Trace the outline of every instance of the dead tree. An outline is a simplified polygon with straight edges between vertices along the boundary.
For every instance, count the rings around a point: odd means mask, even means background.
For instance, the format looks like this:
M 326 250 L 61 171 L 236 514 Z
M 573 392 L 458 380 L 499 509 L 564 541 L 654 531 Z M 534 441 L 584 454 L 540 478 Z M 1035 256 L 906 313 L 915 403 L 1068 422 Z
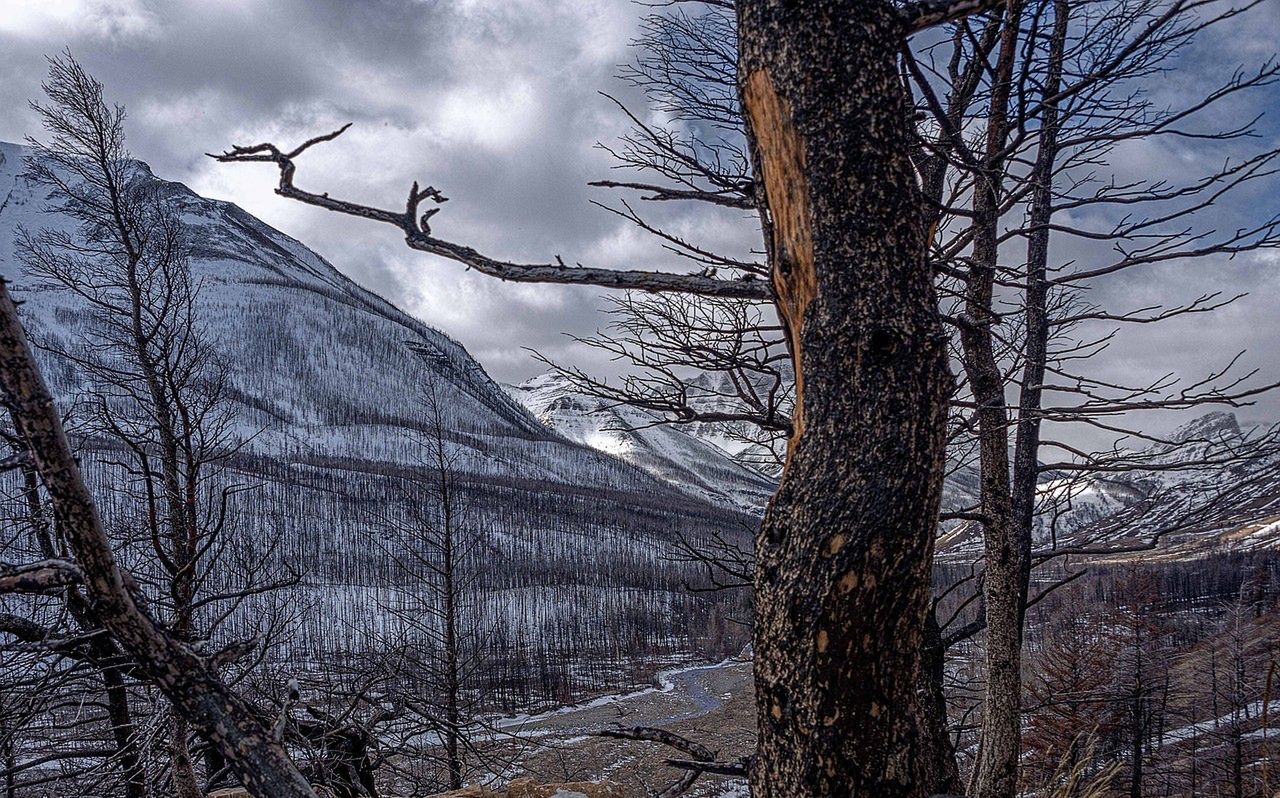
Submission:
M 740 50 L 736 82 L 750 131 L 754 186 L 767 199 L 771 282 L 674 273 L 500 261 L 434 235 L 422 201 L 442 202 L 440 190 L 413 185 L 403 209 L 386 210 L 307 191 L 295 185 L 296 159 L 310 147 L 337 137 L 340 130 L 287 151 L 270 144 L 235 148 L 219 157 L 225 162 L 273 162 L 280 170 L 279 194 L 291 199 L 388 224 L 405 234 L 408 247 L 456 261 L 501 279 L 590 285 L 775 301 L 794 363 L 797 404 L 783 480 L 758 537 L 756 573 L 756 670 L 761 741 L 752 765 L 752 787 L 759 795 L 924 795 L 928 789 L 916 775 L 919 736 L 916 679 L 944 457 L 946 402 L 949 389 L 945 339 L 937 313 L 918 188 L 911 160 L 909 106 L 896 66 L 903 37 L 994 5 L 986 2 L 839 2 L 797 13 L 765 0 L 737 3 Z
M 84 590 L 96 607 L 104 626 L 183 715 L 190 720 L 225 756 L 252 794 L 261 798 L 288 796 L 315 798 L 313 791 L 245 702 L 220 680 L 211 663 L 165 630 L 147 610 L 134 580 L 119 568 L 93 498 L 85 484 L 52 399 L 37 366 L 6 285 L 0 284 L 0 385 L 21 437 L 29 446 L 52 505 L 54 520 L 60 525 L 83 576 Z
M 593 184 L 638 192 L 640 203 L 624 201 L 610 209 L 655 238 L 663 247 L 709 271 L 732 269 L 747 273 L 769 267 L 770 218 L 761 192 L 740 178 L 748 138 L 738 95 L 730 89 L 738 49 L 731 8 L 711 3 L 669 6 L 645 19 L 635 61 L 623 68 L 621 79 L 642 89 L 651 106 L 671 120 L 665 127 L 627 111 L 635 126 L 618 147 L 607 147 L 618 169 L 642 174 L 644 181 L 598 181 Z M 731 441 L 737 459 L 773 475 L 781 471 L 794 408 L 794 378 L 786 352 L 784 330 L 772 309 L 754 301 L 669 295 L 630 296 L 610 303 L 608 328 L 578 341 L 626 364 L 630 374 L 611 384 L 576 369 L 552 365 L 581 391 L 606 401 L 644 408 L 660 423 L 706 427 Z M 712 206 L 719 213 L 747 210 L 743 221 L 761 226 L 764 264 L 742 255 L 728 255 L 668 232 L 638 209 L 677 201 Z M 936 616 L 926 620 L 921 687 L 930 742 L 934 789 L 940 792 L 958 791 L 958 774 L 947 724 L 943 680 L 946 650 L 980 630 L 969 625 L 961 636 L 940 628 Z M 968 41 L 958 25 L 948 102 L 958 122 L 980 89 L 985 59 L 1001 29 L 997 18 L 983 24 L 974 56 L 964 59 Z M 944 136 L 916 154 L 924 195 L 926 228 L 940 224 L 950 145 Z M 718 540 L 710 554 L 687 542 L 682 546 L 684 560 L 701 563 L 713 585 L 742 583 L 736 573 L 751 556 L 726 549 Z M 948 463 L 948 474 L 965 463 L 954 456 Z
M 20 232 L 16 250 L 27 274 L 42 288 L 74 295 L 87 309 L 91 332 L 84 343 L 51 346 L 52 353 L 72 365 L 90 387 L 84 401 L 92 424 L 81 432 L 107 442 L 116 450 L 102 457 L 120 476 L 116 487 L 137 510 L 121 527 L 138 526 L 137 539 L 155 555 L 138 573 L 145 587 L 152 587 L 168 631 L 183 642 L 203 645 L 241 602 L 295 580 L 283 572 L 273 577 L 263 561 L 235 578 L 231 562 L 222 556 L 235 532 L 228 527 L 236 487 L 225 481 L 220 467 L 236 449 L 226 397 L 226 375 L 212 338 L 197 318 L 199 283 L 191 272 L 186 229 L 165 188 L 131 160 L 125 146 L 122 109 L 105 103 L 102 86 L 68 56 L 50 59 L 50 75 L 44 86 L 49 105 L 34 105 L 52 139 L 46 146 L 35 142 L 26 177 L 48 191 L 51 209 L 77 222 L 75 229 L 49 228 Z M 198 798 L 200 792 L 185 719 L 179 715 L 171 719 L 171 775 L 180 798 Z
M 982 739 L 974 783 L 976 796 L 1013 796 L 1017 791 L 1020 748 L 1021 641 L 1025 585 L 1029 574 L 1029 553 L 1011 532 L 1012 512 L 1009 478 L 1005 389 L 993 327 L 997 321 L 993 306 L 999 251 L 998 221 L 1001 207 L 1006 143 L 1010 122 L 1009 110 L 1023 4 L 1020 0 L 1008 0 L 992 75 L 984 145 L 974 182 L 972 251 L 965 283 L 963 312 L 956 317 L 966 375 L 975 406 L 981 473 L 980 508 L 983 518 L 985 555 L 983 580 L 988 651 Z
M 219 656 L 206 658 L 196 652 L 190 631 L 196 553 L 209 542 L 191 538 L 189 491 L 199 480 L 175 483 L 183 468 L 161 468 L 164 491 L 150 508 L 168 516 L 166 529 L 182 559 L 175 565 L 170 619 L 163 626 L 146 606 L 135 581 L 118 567 L 94 499 L 88 492 L 53 401 L 41 377 L 7 291 L 0 302 L 4 394 L 19 440 L 29 453 L 49 497 L 54 524 L 77 563 L 94 617 L 138 663 L 142 672 L 173 700 L 180 719 L 194 721 L 211 742 L 233 758 L 245 783 L 258 794 L 311 796 L 309 786 L 235 695 L 218 679 Z M 25 237 L 23 251 L 47 265 L 105 273 L 124 264 L 126 288 L 161 274 L 164 286 L 177 267 L 180 238 L 175 223 L 148 200 L 150 187 L 135 179 L 137 166 L 127 159 L 120 124 L 124 112 L 103 102 L 101 86 L 68 57 L 51 61 L 51 78 L 46 87 L 54 105 L 43 114 L 53 140 L 32 167 L 32 177 L 50 186 L 59 208 L 79 223 L 85 239 L 55 233 Z M 136 343 L 157 343 L 185 354 L 195 348 L 182 332 L 143 316 L 145 299 L 119 308 L 129 321 L 115 329 L 128 331 Z M 145 397 L 156 391 L 151 411 L 181 414 L 200 410 L 165 403 L 171 385 L 194 361 L 171 360 L 168 372 L 138 357 L 140 380 L 134 387 Z M 163 460 L 177 463 L 184 442 L 170 435 L 176 428 L 199 429 L 198 419 L 170 420 L 161 445 Z M 193 773 L 178 773 L 185 792 L 196 793 Z M 175 766 L 186 769 L 181 760 L 186 734 L 181 732 Z M 180 308 L 186 298 L 178 291 L 163 296 Z M 92 283 L 81 289 L 92 294 Z
M 130 700 L 128 664 L 114 640 L 104 634 L 93 607 L 79 589 L 84 577 L 72 560 L 61 536 L 51 527 L 40 491 L 39 477 L 24 441 L 14 434 L 9 444 L 23 454 L 20 504 L 24 511 L 19 527 L 25 527 L 28 541 L 9 550 L 29 550 L 42 559 L 13 568 L 0 593 L 12 591 L 43 594 L 58 597 L 51 612 L 40 611 L 47 608 L 31 607 L 31 613 L 0 615 L 0 632 L 10 636 L 28 658 L 50 661 L 50 671 L 34 683 L 9 686 L 33 696 L 43 693 L 46 700 L 56 704 L 61 695 L 104 692 L 105 719 L 114 745 L 104 760 L 105 766 L 119 768 L 126 798 L 143 798 L 150 790 L 143 766 L 134 713 Z M 87 669 L 98 672 L 100 688 L 77 672 Z M 6 778 L 12 781 L 27 767 L 13 764 L 6 771 Z M 79 730 L 91 736 L 94 719 L 90 714 Z M 60 672 L 51 662 L 60 660 L 76 664 Z M 11 745 L 18 726 L 8 728 L 5 742 Z
M 401 704 L 440 737 L 447 789 L 461 789 L 467 772 L 465 756 L 479 751 L 470 731 L 477 715 L 474 676 L 484 665 L 478 598 L 482 538 L 470 514 L 470 500 L 462 483 L 463 453 L 450 436 L 446 405 L 439 386 L 429 379 L 422 387 L 421 415 L 413 437 L 420 451 L 419 472 L 404 479 L 402 498 L 382 522 L 391 535 L 385 545 L 389 556 L 414 587 L 414 594 L 387 608 L 404 626 L 404 638 L 381 640 L 383 648 L 398 651 L 398 676 L 387 689 L 393 701 Z
M 1091 744 L 1101 737 L 1115 735 L 1115 718 L 1106 709 L 1110 703 L 1107 692 L 1117 657 L 1117 642 L 1101 631 L 1095 617 L 1073 617 L 1044 629 L 1042 649 L 1029 663 L 1031 674 L 1027 688 L 1024 780 L 1029 784 L 1050 784 L 1064 766 L 1069 772 L 1081 765 L 1090 766 Z
M 1270 387 L 1247 381 L 1253 375 L 1218 372 L 1202 382 L 1170 380 L 1135 386 L 1102 384 L 1080 367 L 1108 345 L 1113 330 L 1083 339 L 1072 334 L 1092 321 L 1127 326 L 1213 310 L 1232 299 L 1214 294 L 1177 306 L 1115 311 L 1075 304 L 1073 289 L 1123 270 L 1273 247 L 1279 240 L 1275 218 L 1220 234 L 1196 226 L 1196 216 L 1248 183 L 1270 176 L 1275 151 L 1252 154 L 1184 187 L 1155 182 L 1124 185 L 1098 177 L 1118 143 L 1185 134 L 1208 145 L 1238 140 L 1249 129 L 1188 131 L 1207 107 L 1271 82 L 1276 74 L 1272 64 L 1230 77 L 1218 90 L 1175 109 L 1156 109 L 1143 97 L 1143 82 L 1160 73 L 1201 29 L 1233 17 L 1251 6 L 1214 8 L 1203 3 L 1013 2 L 1004 9 L 997 46 L 992 46 L 980 91 L 965 94 L 971 105 L 958 107 L 939 96 L 939 89 L 957 86 L 956 52 L 945 71 L 908 53 L 904 60 L 930 134 L 925 142 L 940 213 L 933 249 L 967 375 L 957 404 L 972 413 L 982 472 L 980 519 L 988 550 L 983 585 L 987 635 L 987 686 L 982 744 L 972 789 L 979 795 L 1011 796 L 1018 790 L 1020 655 L 1030 573 L 1037 516 L 1050 512 L 1041 494 L 1041 476 L 1057 465 L 1072 473 L 1099 474 L 1141 467 L 1119 450 L 1089 455 L 1059 436 L 1043 437 L 1043 424 L 1082 424 L 1136 440 L 1154 441 L 1127 420 L 1134 411 L 1235 405 Z M 1050 241 L 1065 237 L 1114 243 L 1120 256 L 1095 264 L 1050 265 Z M 1057 221 L 1057 214 L 1087 209 L 1101 214 L 1116 207 L 1133 212 L 1109 229 L 1089 229 Z M 1001 246 L 1026 239 L 1026 261 L 1017 265 L 1001 263 Z M 1218 459 L 1189 449 L 1181 468 Z M 966 48 L 980 55 L 988 45 L 970 31 Z M 1015 406 L 1007 407 L 1006 393 L 1018 396 Z M 1026 221 L 1006 221 L 1020 212 Z
M 1217 308 L 1233 298 L 1208 295 L 1185 305 L 1115 312 L 1074 305 L 1049 262 L 1049 238 L 1083 234 L 1052 223 L 1059 199 L 1079 189 L 1082 169 L 1103 167 L 1115 142 L 1178 133 L 1172 127 L 1228 97 L 1271 82 L 1272 68 L 1235 76 L 1219 90 L 1187 107 L 1157 112 L 1132 88 L 1159 72 L 1203 28 L 1236 16 L 1253 4 L 1222 9 L 1196 4 L 1038 2 L 1008 6 L 977 24 L 960 21 L 948 45 L 903 52 L 904 72 L 911 78 L 926 125 L 917 159 L 930 228 L 938 230 L 932 255 L 947 294 L 960 305 L 949 317 L 958 334 L 957 359 L 967 367 L 951 445 L 958 450 L 973 426 L 983 459 L 983 505 L 950 517 L 984 524 L 989 564 L 981 620 L 934 636 L 953 643 L 994 623 L 988 631 L 988 719 L 984 783 L 1006 793 L 1017 786 L 1019 660 L 1031 567 L 1053 560 L 1052 553 L 1033 552 L 1033 532 L 1044 528 L 1053 537 L 1064 489 L 1043 494 L 1040 456 L 1046 374 L 1089 380 L 1072 362 L 1095 348 L 1069 336 L 1083 323 L 1148 324 Z M 736 107 L 721 91 L 727 39 L 721 8 L 690 13 L 681 8 L 647 20 L 638 61 L 623 73 L 672 118 L 718 132 L 713 142 L 642 124 L 614 152 L 620 167 L 648 173 L 667 183 L 602 181 L 596 184 L 633 189 L 647 202 L 693 200 L 722 205 L 728 181 L 699 193 L 666 165 L 675 162 L 706 175 L 724 172 L 725 131 L 733 132 Z M 628 362 L 639 373 L 612 386 L 567 368 L 577 387 L 602 398 L 650 409 L 674 423 L 698 423 L 708 405 L 723 416 L 726 403 L 738 410 L 734 420 L 772 423 L 782 415 L 760 413 L 756 395 L 711 395 L 703 382 L 679 371 L 683 367 L 712 373 L 754 367 L 741 354 L 763 352 L 759 326 L 711 323 L 662 298 L 618 303 L 610 330 L 584 341 Z M 1156 242 L 1153 225 L 1189 218 L 1248 182 L 1269 176 L 1272 153 L 1264 151 L 1189 186 L 1103 187 L 1108 202 L 1152 206 L 1187 201 L 1187 206 L 1093 238 L 1117 241 L 1132 233 Z M 1247 386 L 1220 373 L 1190 390 L 1171 386 L 1134 386 L 1127 395 L 1112 393 L 1109 410 L 1117 417 L 1158 405 L 1178 410 L 1243 403 L 1265 386 Z M 1234 464 L 1261 479 L 1274 436 L 1263 434 L 1250 443 L 1195 440 L 1178 443 L 1188 452 L 1167 457 L 1170 470 Z M 1169 259 L 1198 258 L 1272 246 L 1275 226 L 1266 223 L 1213 242 L 1179 230 L 1166 233 Z M 1248 505 L 1247 490 L 1230 497 L 1211 489 L 1214 498 L 1158 526 L 1148 525 L 1148 542 Z M 709 268 L 745 264 L 670 235 L 624 202 L 618 212 L 675 251 Z M 1141 470 L 1147 456 L 1117 451 L 1080 455 L 1072 471 L 1081 483 L 1102 474 Z M 1027 241 L 1026 269 L 999 262 L 998 252 L 1021 236 Z M 993 306 L 997 286 L 1005 303 L 1010 288 L 1022 291 L 1022 309 L 1009 313 Z M 1099 418 L 1060 407 L 1047 421 L 1098 424 Z M 1227 142 L 1247 133 L 1241 130 L 1188 133 L 1191 138 Z M 1137 428 L 1109 418 L 1102 422 L 1118 434 L 1149 441 Z M 940 682 L 925 681 L 926 692 L 942 707 Z M 1178 250 L 1178 236 L 1206 244 L 1198 250 Z M 932 64 L 933 50 L 946 51 L 945 68 Z M 1020 227 L 1007 219 L 1019 210 L 1027 215 Z M 1153 404 L 1139 399 L 1163 391 L 1167 397 Z M 730 207 L 751 208 L 745 192 Z M 1005 407 L 1009 388 L 1018 392 L 1015 406 Z M 976 141 L 962 134 L 982 122 Z M 929 662 L 941 662 L 939 650 L 927 648 Z M 1046 449 L 1066 444 L 1056 437 L 1044 442 Z M 1071 198 L 1070 209 L 1094 206 Z

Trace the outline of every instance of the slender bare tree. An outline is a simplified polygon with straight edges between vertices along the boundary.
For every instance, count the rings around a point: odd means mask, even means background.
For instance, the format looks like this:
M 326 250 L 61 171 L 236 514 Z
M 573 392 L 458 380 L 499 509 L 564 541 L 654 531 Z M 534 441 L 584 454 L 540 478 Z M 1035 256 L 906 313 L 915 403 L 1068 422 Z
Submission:
M 179 795 L 201 794 L 190 759 L 186 722 L 195 721 L 212 744 L 232 760 L 245 783 L 260 794 L 312 795 L 310 788 L 245 704 L 220 681 L 216 671 L 227 663 L 227 651 L 208 651 L 194 629 L 201 579 L 200 558 L 212 551 L 223 528 L 226 492 L 215 492 L 213 520 L 202 524 L 198 516 L 204 506 L 200 470 L 217 413 L 208 398 L 207 354 L 190 317 L 194 296 L 185 261 L 180 221 L 158 197 L 154 185 L 140 176 L 123 145 L 123 109 L 106 105 L 101 85 L 68 56 L 51 60 L 48 107 L 39 107 L 52 140 L 31 163 L 29 176 L 47 187 L 57 208 L 78 223 L 75 231 L 48 231 L 20 236 L 19 247 L 28 265 L 89 301 L 101 326 L 105 349 L 124 356 L 123 366 L 80 358 L 85 367 L 113 374 L 109 384 L 119 393 L 102 396 L 100 418 L 132 446 L 143 480 L 142 514 L 153 534 L 156 558 L 168 574 L 166 599 L 149 608 L 136 581 L 118 566 L 94 499 L 89 493 L 7 292 L 1 300 L 4 397 L 23 449 L 28 452 L 52 504 L 52 524 L 75 559 L 95 629 L 104 627 L 139 664 L 138 671 L 168 695 L 177 709 L 171 742 L 173 779 Z M 113 402 L 136 406 L 144 412 L 130 419 L 158 438 L 157 454 L 122 426 Z M 211 600 L 242 598 L 253 591 L 243 590 Z
M 137 574 L 153 591 L 169 632 L 184 642 L 206 646 L 219 625 L 247 599 L 297 580 L 279 567 L 272 568 L 268 545 L 253 568 L 237 575 L 232 559 L 222 556 L 232 541 L 233 497 L 241 488 L 227 481 L 221 465 L 237 450 L 226 393 L 226 374 L 213 340 L 196 315 L 200 284 L 191 273 L 186 229 L 164 185 L 131 160 L 124 144 L 123 109 L 106 104 L 101 85 L 68 55 L 50 59 L 50 75 L 44 86 L 49 105 L 34 105 L 51 137 L 48 145 L 35 142 L 26 177 L 48 191 L 52 209 L 78 223 L 75 229 L 20 230 L 15 247 L 28 275 L 41 287 L 74 295 L 88 311 L 89 335 L 70 344 L 53 343 L 51 352 L 71 365 L 88 385 L 89 426 L 82 430 L 115 448 L 98 456 L 119 474 L 116 487 L 134 510 L 118 521 L 123 536 L 148 547 L 154 556 Z M 170 775 L 180 798 L 197 798 L 202 792 L 190 751 L 190 734 L 184 717 L 171 718 Z
M 447 789 L 461 789 L 467 774 L 466 755 L 478 752 L 479 734 L 472 734 L 478 712 L 475 677 L 484 664 L 485 651 L 479 626 L 480 548 L 484 542 L 470 511 L 470 500 L 462 483 L 462 452 L 449 436 L 449 418 L 439 384 L 427 379 L 422 387 L 420 423 L 413 436 L 421 452 L 421 472 L 405 479 L 403 499 L 394 506 L 395 514 L 383 521 L 389 531 L 389 555 L 421 591 L 386 608 L 402 622 L 407 638 L 397 645 L 395 640 L 383 640 L 383 646 L 398 653 L 400 677 L 390 693 L 440 737 Z

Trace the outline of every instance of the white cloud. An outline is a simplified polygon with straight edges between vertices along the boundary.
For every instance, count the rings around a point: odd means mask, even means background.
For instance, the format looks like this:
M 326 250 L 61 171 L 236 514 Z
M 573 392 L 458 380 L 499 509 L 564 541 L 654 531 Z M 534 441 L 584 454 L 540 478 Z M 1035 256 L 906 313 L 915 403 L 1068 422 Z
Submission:
M 6 0 L 4 9 L 0 16 L 0 33 L 33 38 L 49 38 L 53 36 L 83 36 L 104 40 L 148 38 L 158 35 L 160 27 L 158 19 L 142 0 Z

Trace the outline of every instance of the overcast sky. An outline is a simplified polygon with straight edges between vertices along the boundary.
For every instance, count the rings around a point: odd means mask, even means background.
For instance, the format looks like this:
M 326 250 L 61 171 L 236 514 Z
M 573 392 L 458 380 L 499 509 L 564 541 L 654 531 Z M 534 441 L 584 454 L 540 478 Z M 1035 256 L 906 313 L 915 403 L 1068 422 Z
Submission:
M 624 0 L 0 0 L 0 140 L 17 141 L 38 131 L 25 101 L 38 96 L 45 55 L 67 47 L 128 107 L 131 150 L 162 177 L 182 181 L 201 194 L 233 201 L 316 250 L 348 275 L 458 339 L 500 380 L 518 381 L 542 370 L 523 347 L 534 347 L 564 361 L 581 362 L 590 355 L 569 346 L 562 333 L 589 333 L 600 323 L 598 290 L 504 284 L 407 249 L 391 228 L 302 206 L 274 196 L 272 168 L 212 163 L 202 153 L 269 139 L 285 145 L 352 120 L 353 130 L 302 160 L 297 181 L 302 186 L 393 208 L 414 179 L 439 187 L 452 199 L 432 223 L 437 234 L 494 256 L 637 267 L 671 267 L 671 258 L 626 223 L 589 204 L 610 195 L 585 183 L 609 175 L 609 158 L 592 145 L 615 140 L 627 123 L 599 90 L 636 100 L 614 77 L 645 8 Z M 1115 307 L 1173 300 L 1220 288 L 1253 295 L 1221 313 L 1129 333 L 1104 364 L 1109 374 L 1195 373 L 1240 348 L 1252 350 L 1248 362 L 1280 380 L 1280 255 L 1274 251 L 1223 262 L 1152 271 L 1115 281 L 1099 296 Z M 1218 81 L 1239 64 L 1255 64 L 1276 50 L 1280 0 L 1263 0 L 1263 8 L 1229 30 L 1214 32 L 1161 87 L 1171 98 Z M 753 243 L 754 225 L 731 210 L 668 209 L 664 221 L 701 240 L 739 248 Z M 1181 141 L 1126 152 L 1126 168 L 1136 174 L 1194 175 L 1212 157 Z M 1280 211 L 1276 181 L 1224 210 L 1224 224 Z M 1280 112 L 1280 91 L 1272 89 L 1229 113 Z M 1280 400 L 1268 400 L 1244 417 L 1280 418 Z M 1260 147 L 1280 140 L 1280 120 L 1267 118 Z

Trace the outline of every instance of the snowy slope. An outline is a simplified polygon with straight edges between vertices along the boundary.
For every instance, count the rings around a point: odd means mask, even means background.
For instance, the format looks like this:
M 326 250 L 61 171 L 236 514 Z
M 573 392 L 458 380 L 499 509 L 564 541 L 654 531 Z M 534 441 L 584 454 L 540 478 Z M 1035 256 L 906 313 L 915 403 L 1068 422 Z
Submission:
M 1234 414 L 1218 411 L 1201 416 L 1172 433 L 1166 442 L 1133 449 L 1125 458 L 1136 467 L 1115 473 L 1047 472 L 1040 483 L 1034 534 L 1036 548 L 1068 547 L 1120 551 L 1127 555 L 1176 559 L 1201 556 L 1211 551 L 1225 552 L 1280 547 L 1280 462 L 1280 453 L 1264 430 L 1242 430 Z M 962 523 L 945 532 L 939 541 L 939 552 L 945 558 L 974 558 L 981 550 L 981 530 L 975 523 Z M 1184 467 L 1199 460 L 1205 465 Z
M 229 203 L 203 199 L 179 183 L 164 184 L 181 210 L 195 244 L 194 270 L 201 281 L 200 317 L 211 329 L 232 368 L 239 420 L 254 452 L 273 456 L 287 453 L 294 459 L 333 457 L 397 463 L 415 463 L 407 428 L 417 425 L 422 382 L 434 381 L 447 404 L 454 438 L 471 455 L 463 460 L 480 474 L 513 473 L 575 484 L 631 485 L 644 490 L 662 489 L 630 467 L 550 432 L 494 382 L 458 343 L 354 283 L 310 250 Z M 20 177 L 25 147 L 0 143 L 0 274 L 12 281 L 15 293 L 23 302 L 24 319 L 36 337 L 69 339 L 87 330 L 73 297 L 34 288 L 13 256 L 13 232 L 21 225 L 31 229 L 60 222 L 44 213 L 45 199 Z M 78 388 L 73 376 L 55 367 L 50 379 L 64 396 Z
M 563 376 L 553 371 L 507 389 L 543 423 L 565 437 L 630 462 L 686 493 L 714 502 L 756 511 L 761 510 L 775 488 L 775 480 L 731 459 L 731 453 L 717 445 L 717 439 L 704 440 L 684 425 L 660 424 L 661 416 L 641 409 L 612 403 L 580 392 Z
M 236 525 L 261 552 L 273 540 L 270 556 L 301 568 L 305 580 L 294 590 L 305 612 L 293 641 L 302 651 L 355 644 L 386 595 L 406 586 L 376 519 L 379 509 L 410 494 L 404 478 L 423 468 L 413 431 L 419 425 L 421 386 L 431 380 L 443 402 L 451 445 L 456 449 L 474 524 L 488 539 L 488 585 L 495 613 L 517 599 L 538 622 L 519 621 L 521 639 L 551 641 L 550 631 L 582 648 L 618 645 L 607 634 L 671 641 L 692 613 L 682 590 L 687 573 L 669 562 L 673 539 L 734 533 L 751 522 L 733 503 L 675 489 L 641 468 L 548 429 L 494 382 L 458 343 L 352 282 L 317 254 L 231 204 L 202 198 L 184 186 L 155 178 L 181 212 L 195 247 L 192 269 L 201 283 L 198 312 L 230 368 L 235 429 L 246 445 L 229 463 L 233 480 L 255 488 L 238 496 Z M 43 193 L 22 177 L 26 147 L 0 143 L 0 274 L 9 279 L 35 341 L 81 342 L 90 328 L 85 312 L 70 295 L 36 287 L 14 258 L 14 231 L 68 223 L 48 210 Z M 87 474 L 108 518 L 127 515 L 127 502 L 112 491 L 109 443 L 87 437 L 79 442 Z M 89 388 L 67 364 L 45 356 L 46 373 L 62 408 L 73 409 Z M 592 595 L 575 603 L 571 621 L 558 608 L 574 590 Z M 554 585 L 562 596 L 543 599 L 545 585 Z
M 1115 474 L 1046 473 L 1042 478 L 1035 530 L 1036 548 L 1071 547 L 1158 552 L 1171 559 L 1200 556 L 1212 548 L 1229 551 L 1280 546 L 1280 452 L 1259 460 L 1225 461 L 1251 448 L 1262 433 L 1242 430 L 1232 413 L 1211 412 L 1171 434 L 1171 442 L 1136 450 L 1129 458 L 1142 467 Z M 540 420 L 566 437 L 628 461 L 689 494 L 750 509 L 763 507 L 777 482 L 737 461 L 742 444 L 713 425 L 659 425 L 659 415 L 585 395 L 560 374 L 548 373 L 507 389 Z M 940 526 L 938 549 L 941 558 L 968 562 L 982 555 L 982 526 L 971 521 L 949 521 Z M 973 511 L 979 504 L 980 476 L 975 464 L 955 465 L 945 479 L 942 505 L 944 511 Z M 1211 464 L 1198 468 L 1166 467 L 1200 458 Z
M 723 423 L 656 424 L 663 416 L 640 408 L 621 406 L 581 392 L 566 377 L 551 371 L 506 389 L 548 427 L 571 439 L 631 462 L 682 490 L 718 502 L 725 502 L 751 510 L 761 510 L 776 488 L 780 468 L 747 440 L 764 438 L 749 422 Z M 970 509 L 978 503 L 979 477 L 976 466 L 963 465 L 948 475 L 944 485 L 943 510 L 957 511 Z M 729 400 L 720 400 L 735 391 L 717 375 L 703 375 L 692 380 L 690 402 L 706 410 L 738 411 Z M 778 438 L 779 457 L 785 454 L 785 439 Z
M 195 246 L 193 269 L 201 283 L 199 312 L 231 367 L 238 420 L 251 452 L 300 464 L 328 458 L 412 466 L 419 462 L 409 430 L 419 425 L 421 385 L 433 381 L 442 397 L 454 443 L 466 452 L 460 462 L 479 476 L 551 481 L 578 490 L 594 487 L 635 492 L 655 500 L 688 501 L 644 471 L 548 429 L 492 380 L 458 343 L 354 283 L 300 243 L 267 226 L 233 204 L 205 199 L 178 183 L 163 183 L 190 226 Z M 23 303 L 24 320 L 36 338 L 70 340 L 87 332 L 87 323 L 73 296 L 35 288 L 14 258 L 13 233 L 21 226 L 33 229 L 66 222 L 46 213 L 46 199 L 21 177 L 26 148 L 0 142 L 0 271 Z M 68 400 L 83 387 L 67 367 L 50 363 L 48 376 L 56 391 Z

